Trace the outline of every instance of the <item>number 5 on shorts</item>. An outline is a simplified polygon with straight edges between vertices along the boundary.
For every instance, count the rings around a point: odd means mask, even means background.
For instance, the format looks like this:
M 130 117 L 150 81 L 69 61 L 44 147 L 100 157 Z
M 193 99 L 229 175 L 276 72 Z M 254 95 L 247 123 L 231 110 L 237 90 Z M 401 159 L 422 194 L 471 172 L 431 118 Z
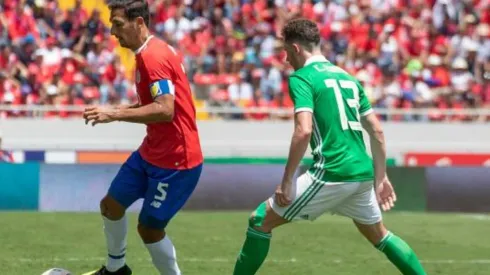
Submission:
M 157 186 L 157 189 L 160 194 L 161 195 L 155 195 L 154 199 L 162 202 L 166 199 L 167 191 L 166 189 L 168 188 L 168 183 L 163 183 L 159 182 Z

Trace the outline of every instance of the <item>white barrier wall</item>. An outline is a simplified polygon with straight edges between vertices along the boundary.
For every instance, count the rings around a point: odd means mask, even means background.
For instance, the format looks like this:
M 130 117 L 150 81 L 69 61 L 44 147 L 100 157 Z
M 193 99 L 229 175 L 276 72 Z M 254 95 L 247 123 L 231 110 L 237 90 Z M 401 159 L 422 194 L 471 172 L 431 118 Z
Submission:
M 19 150 L 132 150 L 137 148 L 145 134 L 145 125 L 122 123 L 103 124 L 93 127 L 84 124 L 83 120 L 55 120 L 11 119 L 0 121 L 0 131 L 3 138 L 3 145 L 4 149 Z M 198 121 L 203 150 L 206 156 L 221 156 L 286 157 L 293 126 L 292 122 L 276 122 L 272 121 L 262 122 L 230 121 Z M 466 124 L 390 123 L 386 122 L 384 126 L 389 154 L 394 155 L 409 151 L 436 152 L 465 152 L 490 153 L 490 124 Z

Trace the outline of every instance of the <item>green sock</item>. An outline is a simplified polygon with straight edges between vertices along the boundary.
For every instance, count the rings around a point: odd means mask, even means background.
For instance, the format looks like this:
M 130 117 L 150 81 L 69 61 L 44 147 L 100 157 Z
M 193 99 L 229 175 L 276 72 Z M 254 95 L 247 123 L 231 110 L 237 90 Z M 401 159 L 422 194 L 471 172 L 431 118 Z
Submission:
M 260 267 L 264 261 L 269 251 L 271 234 L 261 232 L 249 227 L 247 231 L 247 236 L 234 268 L 234 275 L 251 275 L 255 274 Z
M 427 275 L 423 268 L 415 253 L 405 241 L 390 232 L 389 232 L 377 246 L 376 244 L 376 248 L 385 254 L 390 261 L 400 270 L 403 275 Z

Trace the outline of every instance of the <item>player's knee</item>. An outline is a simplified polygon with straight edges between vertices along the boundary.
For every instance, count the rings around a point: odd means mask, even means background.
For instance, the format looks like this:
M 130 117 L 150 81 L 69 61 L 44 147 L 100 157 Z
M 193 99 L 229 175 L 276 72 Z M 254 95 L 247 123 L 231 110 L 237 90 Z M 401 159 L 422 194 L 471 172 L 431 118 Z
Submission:
M 255 211 L 250 215 L 249 220 L 249 226 L 259 231 L 263 232 L 270 233 L 273 228 L 270 223 L 266 223 L 267 211 L 267 205 L 264 201 L 263 203 L 259 205 Z
M 138 224 L 138 232 L 141 238 L 145 244 L 149 244 L 158 242 L 162 240 L 165 236 L 165 230 L 163 229 L 158 229 L 150 228 L 142 224 Z
M 100 205 L 101 214 L 105 217 L 110 220 L 118 220 L 122 218 L 124 216 L 125 212 L 125 208 L 110 196 L 106 196 L 101 200 Z
M 358 229 L 361 233 L 370 243 L 374 245 L 378 245 L 381 241 L 388 233 L 387 229 L 386 228 L 382 222 L 380 222 L 373 224 L 364 224 L 354 221 Z
M 107 216 L 108 212 L 108 208 L 106 204 L 106 198 L 104 197 L 100 202 L 100 211 L 103 216 Z
M 254 228 L 257 229 L 262 228 L 263 226 L 263 219 L 266 217 L 263 217 L 259 214 L 255 213 L 257 212 L 252 212 L 249 217 L 248 222 L 249 222 L 249 226 Z

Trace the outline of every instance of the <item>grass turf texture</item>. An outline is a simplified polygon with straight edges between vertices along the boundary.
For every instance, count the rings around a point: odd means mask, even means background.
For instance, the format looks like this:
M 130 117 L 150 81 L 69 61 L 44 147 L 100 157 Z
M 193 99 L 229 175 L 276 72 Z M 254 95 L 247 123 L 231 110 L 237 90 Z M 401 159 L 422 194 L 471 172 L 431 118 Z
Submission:
M 0 232 L 2 247 L 0 251 L 0 274 L 18 275 L 37 275 L 52 267 L 66 268 L 78 275 L 97 268 L 105 262 L 105 244 L 100 216 L 95 213 L 45 213 L 23 212 L 0 212 Z M 287 225 L 274 231 L 269 257 L 259 274 L 277 275 L 300 274 L 318 275 L 331 274 L 343 274 L 384 275 L 399 274 L 384 257 L 359 235 L 351 222 L 347 218 L 325 215 L 313 223 L 303 222 Z M 489 274 L 490 264 L 488 233 L 490 218 L 450 214 L 417 214 L 396 212 L 385 215 L 385 221 L 390 230 L 402 237 L 414 248 L 429 274 L 455 274 L 478 275 Z M 181 269 L 185 275 L 231 275 L 236 256 L 244 240 L 248 214 L 244 212 L 181 212 L 168 227 L 169 235 L 176 246 Z M 148 275 L 157 274 L 152 265 L 147 251 L 138 237 L 136 230 L 137 215 L 130 213 L 127 260 L 136 275 Z

